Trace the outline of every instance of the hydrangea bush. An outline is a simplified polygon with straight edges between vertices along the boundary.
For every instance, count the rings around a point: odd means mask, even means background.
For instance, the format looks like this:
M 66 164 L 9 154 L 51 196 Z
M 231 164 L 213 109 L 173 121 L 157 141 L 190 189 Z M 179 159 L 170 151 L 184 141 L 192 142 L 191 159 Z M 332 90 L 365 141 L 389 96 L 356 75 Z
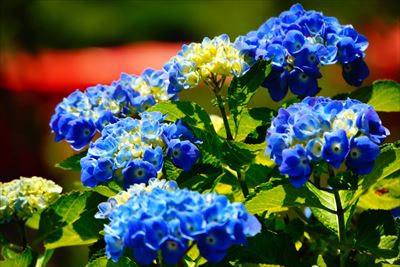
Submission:
M 364 59 L 369 40 L 350 25 L 341 25 L 337 19 L 315 11 L 306 11 L 299 3 L 275 17 L 269 19 L 259 28 L 233 40 L 225 34 L 186 45 L 159 70 L 146 69 L 140 76 L 124 74 L 110 85 L 100 85 L 73 92 L 56 107 L 50 126 L 57 142 L 64 140 L 78 153 L 55 166 L 61 169 L 80 172 L 81 184 L 73 191 L 61 194 L 61 188 L 50 181 L 35 177 L 24 178 L 0 185 L 0 224 L 17 225 L 22 241 L 10 239 L 6 232 L 0 234 L 3 261 L 1 266 L 46 266 L 56 248 L 69 246 L 88 246 L 87 267 L 109 266 L 397 266 L 400 262 L 400 220 L 400 146 L 398 142 L 384 143 L 390 132 L 382 123 L 378 112 L 400 112 L 400 85 L 394 81 L 382 80 L 330 98 L 324 97 L 324 88 L 319 88 L 317 80 L 321 78 L 320 66 L 341 63 L 343 78 L 348 84 L 357 87 L 367 78 L 369 71 Z M 221 116 L 210 115 L 195 102 L 179 100 L 179 92 L 199 86 L 208 87 L 216 97 L 210 101 L 218 107 Z M 249 106 L 250 99 L 263 87 L 267 88 L 272 101 L 282 101 L 279 109 Z M 27 238 L 26 226 L 36 231 Z M 286 98 L 289 89 L 295 95 Z

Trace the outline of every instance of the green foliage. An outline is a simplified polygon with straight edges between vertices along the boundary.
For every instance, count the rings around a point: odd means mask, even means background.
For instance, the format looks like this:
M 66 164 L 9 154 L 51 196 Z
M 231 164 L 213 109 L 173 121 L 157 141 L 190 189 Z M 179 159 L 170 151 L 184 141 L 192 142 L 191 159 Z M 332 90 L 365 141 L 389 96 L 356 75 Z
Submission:
M 95 219 L 94 215 L 97 211 L 97 204 L 107 199 L 94 192 L 85 191 L 87 192 L 72 192 L 62 196 L 51 206 L 42 212 L 39 227 L 39 236 L 36 242 L 43 242 L 46 249 L 54 249 L 60 247 L 79 245 L 86 245 L 94 243 L 100 238 L 99 231 L 103 229 L 103 224 L 102 220 Z
M 25 225 L 30 228 L 37 230 L 39 229 L 39 225 L 40 219 L 41 214 L 38 212 L 34 213 L 26 222 Z
M 93 192 L 94 191 L 101 195 L 106 197 L 110 197 L 115 196 L 118 192 L 122 190 L 121 186 L 120 188 L 119 186 L 119 190 L 116 188 L 114 187 L 118 185 L 116 185 L 113 183 L 112 182 L 111 186 L 109 182 L 108 186 L 103 185 L 99 185 L 94 188 L 93 187 Z
M 54 250 L 52 249 L 48 249 L 50 250 L 45 250 L 42 254 L 38 256 L 35 267 L 45 267 L 50 260 L 50 259 L 53 255 L 54 254 Z
M 376 160 L 374 168 L 371 173 L 360 177 L 358 184 L 358 188 L 352 198 L 351 203 L 355 203 L 361 197 L 361 202 L 360 204 L 366 208 L 371 208 L 390 209 L 399 204 L 399 194 L 398 192 L 399 188 L 398 181 L 400 166 L 400 143 L 398 142 L 392 144 L 388 144 L 381 149 L 381 153 Z M 386 183 L 390 183 L 393 187 L 386 186 Z M 372 202 L 365 203 L 368 199 Z M 388 200 L 388 203 L 383 201 Z
M 109 260 L 104 256 L 102 257 L 96 258 L 96 259 L 88 263 L 85 267 L 138 267 L 139 265 L 129 259 L 130 258 L 125 257 L 121 257 L 117 263 L 115 263 L 111 260 Z
M 256 107 L 258 108 L 245 109 L 241 115 L 239 121 L 237 122 L 238 126 L 234 135 L 234 141 L 245 141 L 248 136 L 251 135 L 250 137 L 255 138 L 259 138 L 258 134 L 257 129 L 258 128 L 264 127 L 266 133 L 266 126 L 268 126 L 272 118 L 276 113 L 275 111 L 267 108 L 260 108 Z M 231 116 L 228 121 L 231 128 L 235 127 L 234 116 Z M 218 132 L 222 137 L 225 131 L 222 127 Z M 264 142 L 265 140 L 265 133 L 260 139 Z
M 181 119 L 186 123 L 192 127 L 195 127 L 199 129 L 205 130 L 211 133 L 215 133 L 215 131 L 210 118 L 206 111 L 201 107 L 197 104 L 193 102 L 183 101 L 164 101 L 166 102 L 161 102 L 151 108 L 147 111 L 157 111 L 167 114 L 166 120 L 171 122 L 175 122 L 176 120 Z
M 336 98 L 339 99 L 351 98 L 360 100 L 361 102 L 366 103 L 373 106 L 376 111 L 389 112 L 400 112 L 400 84 L 394 81 L 390 80 L 379 80 L 374 82 L 369 86 L 359 88 L 351 93 L 338 95 Z
M 73 171 L 80 172 L 81 168 L 80 163 L 80 159 L 84 157 L 87 153 L 87 151 L 83 151 L 70 157 L 59 163 L 55 164 L 55 167 L 58 168 L 68 171 Z
M 248 200 L 245 204 L 248 211 L 252 213 L 259 214 L 266 212 L 277 212 L 286 210 L 290 207 L 301 206 L 305 206 L 319 208 L 333 213 L 335 210 L 333 194 L 318 189 L 310 183 L 308 183 L 304 186 L 298 189 L 294 188 L 291 183 L 285 183 L 262 191 L 258 193 L 253 197 Z
M 399 228 L 396 229 L 396 224 L 390 212 L 378 210 L 370 210 L 362 213 L 358 219 L 358 223 L 356 240 L 356 246 L 360 249 L 366 249 L 372 253 L 378 258 L 380 257 L 387 258 L 393 258 L 397 256 L 399 252 Z
M 1 254 L 4 259 L 3 261 L 0 261 L 0 267 L 29 267 L 34 259 L 34 255 L 32 253 L 31 249 L 27 248 L 21 252 L 18 252 L 9 247 L 5 246 L 3 248 L 2 246 Z
M 246 74 L 241 77 L 233 79 L 228 89 L 228 103 L 229 109 L 233 117 L 235 125 L 235 129 L 238 129 L 239 124 L 241 119 L 241 114 L 247 109 L 247 105 L 255 94 L 257 90 L 261 84 L 263 82 L 270 72 L 272 67 L 270 63 L 262 60 L 259 60 Z
M 295 266 L 299 261 L 293 241 L 290 235 L 281 231 L 278 232 L 265 230 L 256 236 L 250 239 L 248 246 L 242 247 L 236 247 L 231 250 L 227 258 L 231 260 L 235 260 L 243 263 L 264 264 L 277 264 L 287 266 Z
M 396 208 L 400 206 L 400 171 L 398 171 L 388 176 L 375 182 L 361 198 L 359 199 L 358 206 L 364 209 L 379 209 L 390 210 Z

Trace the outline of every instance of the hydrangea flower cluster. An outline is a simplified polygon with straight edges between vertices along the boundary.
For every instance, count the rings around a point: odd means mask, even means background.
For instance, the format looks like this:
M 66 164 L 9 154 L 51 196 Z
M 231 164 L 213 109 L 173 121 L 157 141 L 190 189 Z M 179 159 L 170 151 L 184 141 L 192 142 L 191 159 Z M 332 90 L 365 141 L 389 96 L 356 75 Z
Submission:
M 343 162 L 353 172 L 361 175 L 369 173 L 373 169 L 374 162 L 380 151 L 379 146 L 389 134 L 388 130 L 383 126 L 379 117 L 373 107 L 355 100 L 349 99 L 342 101 L 321 97 L 307 97 L 302 102 L 291 105 L 287 109 L 281 108 L 276 116 L 272 121 L 266 138 L 267 146 L 266 151 L 279 167 L 281 174 L 288 175 L 294 187 L 300 187 L 307 181 L 312 171 L 312 163 L 324 160 L 335 168 L 339 168 Z
M 189 128 L 180 120 L 173 124 L 163 122 L 165 117 L 159 112 L 144 112 L 140 114 L 141 119 L 126 118 L 122 119 L 115 123 L 105 126 L 101 133 L 102 136 L 94 142 L 90 144 L 87 155 L 81 159 L 80 163 L 82 168 L 81 175 L 81 180 L 84 185 L 90 187 L 94 187 L 100 183 L 107 182 L 114 178 L 117 180 L 123 180 L 124 189 L 135 183 L 145 183 L 151 178 L 158 177 L 162 170 L 164 161 L 164 150 L 165 146 L 167 156 L 172 158 L 172 161 L 175 166 L 188 172 L 201 154 L 195 144 L 200 142 L 195 137 Z
M 97 131 L 101 131 L 107 124 L 116 122 L 121 118 L 133 115 L 138 112 L 142 112 L 159 101 L 176 98 L 175 94 L 169 94 L 167 90 L 169 82 L 167 73 L 163 71 L 156 71 L 152 69 L 148 69 L 143 72 L 141 76 L 130 75 L 123 73 L 119 80 L 115 81 L 110 85 L 99 85 L 87 88 L 84 92 L 77 90 L 71 94 L 56 106 L 55 113 L 50 120 L 50 126 L 55 135 L 55 140 L 58 142 L 65 139 L 75 150 L 80 150 L 90 142 Z
M 190 241 L 196 243 L 202 256 L 212 263 L 222 261 L 231 245 L 246 244 L 246 237 L 256 235 L 261 229 L 261 225 L 255 217 L 247 212 L 242 203 L 230 203 L 225 196 L 210 193 L 203 195 L 197 192 L 186 189 L 179 189 L 174 181 L 165 182 L 153 179 L 149 182 L 151 190 L 143 186 L 143 191 L 138 187 L 132 190 L 130 197 L 126 202 L 109 209 L 110 201 L 99 205 L 98 218 L 108 217 L 110 223 L 104 227 L 107 257 L 117 262 L 126 249 L 131 250 L 136 262 L 143 265 L 150 264 L 155 260 L 160 250 L 166 264 L 176 264 L 188 250 Z
M 0 183 L 0 223 L 9 222 L 14 216 L 21 220 L 25 220 L 32 216 L 36 212 L 45 208 L 50 204 L 57 200 L 62 190 L 63 189 L 52 181 L 37 177 L 28 178 L 22 177 L 20 179 L 16 179 L 6 183 Z
M 319 66 L 332 64 L 339 62 L 342 66 L 343 77 L 348 84 L 358 87 L 369 74 L 368 67 L 363 60 L 364 52 L 368 45 L 366 37 L 360 34 L 350 25 L 341 25 L 336 18 L 325 16 L 320 12 L 312 11 L 305 11 L 300 4 L 295 4 L 287 11 L 282 12 L 278 17 L 273 17 L 266 21 L 258 30 L 250 32 L 245 36 L 239 36 L 235 42 L 236 47 L 242 51 L 248 57 L 249 61 L 254 63 L 257 59 L 271 60 L 273 69 L 262 85 L 267 88 L 273 100 L 278 101 L 282 100 L 290 89 L 294 94 L 302 96 L 314 96 L 318 90 L 317 79 L 321 77 Z
M 205 37 L 201 43 L 192 43 L 188 45 L 183 45 L 182 51 L 179 51 L 177 55 L 164 65 L 164 69 L 169 73 L 169 82 L 168 92 L 171 94 L 175 94 L 184 89 L 189 89 L 195 87 L 203 80 L 205 81 L 212 76 L 215 77 L 219 76 L 224 77 L 232 75 L 237 76 L 237 77 L 242 75 L 249 69 L 249 65 L 245 62 L 244 58 L 231 42 L 228 35 L 224 34 L 211 39 Z

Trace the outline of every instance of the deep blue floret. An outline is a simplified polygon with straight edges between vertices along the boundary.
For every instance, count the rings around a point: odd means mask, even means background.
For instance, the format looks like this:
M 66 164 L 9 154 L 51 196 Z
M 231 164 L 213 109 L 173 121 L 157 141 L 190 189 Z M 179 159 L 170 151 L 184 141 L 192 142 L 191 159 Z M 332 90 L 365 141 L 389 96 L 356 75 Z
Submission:
M 183 141 L 181 141 L 178 139 L 173 139 L 169 141 L 167 152 L 167 156 L 170 156 L 174 165 L 186 171 L 189 171 L 194 163 L 197 161 L 200 156 L 200 153 L 198 149 L 194 144 L 187 140 Z
M 350 148 L 349 155 L 346 161 L 346 166 L 354 172 L 360 175 L 368 174 L 372 171 L 376 157 L 379 155 L 379 146 L 375 143 L 370 140 L 367 136 L 362 136 L 357 138 L 353 138 L 350 143 Z
M 322 157 L 335 168 L 339 168 L 342 163 L 346 157 L 349 151 L 349 141 L 345 131 L 341 129 L 331 133 L 324 133 L 325 144 L 322 150 Z
M 294 187 L 298 188 L 302 186 L 308 179 L 311 172 L 311 167 L 304 148 L 300 145 L 296 145 L 295 148 L 291 149 L 290 148 L 283 150 L 282 155 L 282 163 L 279 168 L 282 174 L 288 175 Z
M 357 119 L 357 126 L 361 131 L 363 133 L 371 138 L 371 140 L 378 144 L 381 144 L 389 134 L 390 134 L 388 129 L 383 126 L 381 121 L 378 115 L 375 110 L 371 107 L 369 107 L 361 112 Z
M 129 187 L 131 185 L 137 183 L 147 183 L 150 178 L 158 177 L 157 176 L 157 171 L 154 166 L 150 163 L 146 161 L 138 159 L 135 159 L 130 162 L 127 166 L 127 167 L 122 170 L 124 187 L 125 189 Z

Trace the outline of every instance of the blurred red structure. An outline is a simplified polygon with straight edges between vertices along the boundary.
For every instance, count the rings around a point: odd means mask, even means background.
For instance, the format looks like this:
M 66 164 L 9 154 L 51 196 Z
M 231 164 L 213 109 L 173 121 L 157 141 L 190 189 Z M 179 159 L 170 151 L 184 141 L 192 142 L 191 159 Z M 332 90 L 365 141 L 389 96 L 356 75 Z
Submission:
M 360 32 L 367 36 L 370 45 L 366 51 L 367 56 L 366 61 L 370 69 L 370 75 L 369 79 L 372 81 L 378 79 L 392 79 L 398 81 L 400 80 L 400 21 L 398 21 L 394 24 L 388 24 L 381 21 L 376 21 L 361 28 Z
M 166 62 L 180 50 L 182 44 L 176 43 L 144 42 L 120 47 L 106 48 L 89 48 L 73 50 L 43 50 L 35 54 L 20 52 L 13 54 L 2 53 L 0 69 L 0 145 L 5 153 L 0 154 L 0 166 L 1 174 L 0 181 L 8 181 L 23 176 L 29 177 L 35 175 L 51 178 L 63 186 L 72 185 L 69 174 L 57 172 L 53 165 L 69 156 L 73 152 L 65 143 L 55 144 L 48 125 L 55 107 L 63 98 L 76 89 L 83 90 L 90 86 L 98 84 L 109 84 L 114 80 L 118 80 L 122 71 L 131 74 L 139 74 L 145 69 L 151 67 L 159 70 Z
M 30 54 L 25 52 L 21 52 L 14 54 L 3 54 L 2 57 L 3 66 L 0 70 L 0 87 L 17 91 L 31 90 L 29 91 L 52 93 L 69 92 L 77 88 L 82 89 L 99 83 L 108 84 L 119 78 L 121 72 L 126 72 L 130 74 L 140 74 L 144 69 L 149 68 L 161 69 L 164 63 L 177 53 L 181 47 L 180 43 L 143 42 L 125 46 L 110 48 L 87 48 L 76 50 L 44 50 L 36 54 Z

